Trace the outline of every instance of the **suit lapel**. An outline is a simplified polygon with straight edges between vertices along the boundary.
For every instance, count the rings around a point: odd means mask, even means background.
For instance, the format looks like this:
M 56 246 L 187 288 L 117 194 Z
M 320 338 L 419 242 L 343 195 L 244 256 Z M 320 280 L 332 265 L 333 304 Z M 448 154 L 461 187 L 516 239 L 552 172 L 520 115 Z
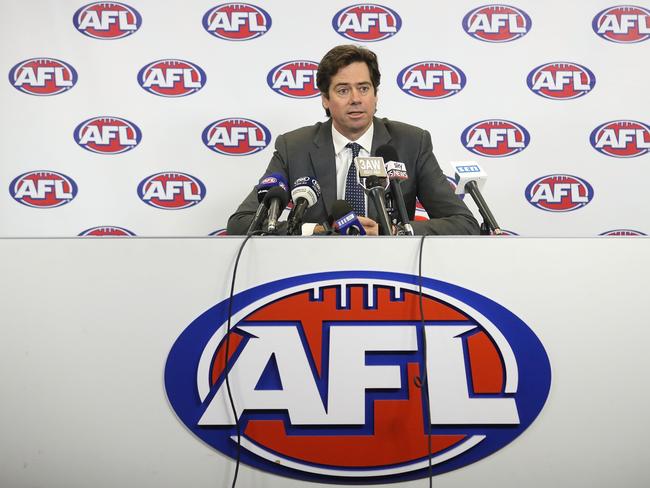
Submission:
M 309 152 L 310 153 L 311 163 L 314 174 L 322 189 L 322 197 L 325 208 L 325 216 L 329 215 L 329 210 L 336 199 L 336 166 L 334 148 L 332 138 L 331 119 L 326 122 L 321 124 L 313 140 L 313 145 Z

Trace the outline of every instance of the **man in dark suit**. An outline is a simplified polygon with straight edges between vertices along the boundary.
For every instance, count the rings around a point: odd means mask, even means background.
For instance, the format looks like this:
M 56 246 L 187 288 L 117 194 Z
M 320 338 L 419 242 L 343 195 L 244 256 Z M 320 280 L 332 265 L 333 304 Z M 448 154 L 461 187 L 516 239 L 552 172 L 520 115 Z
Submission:
M 415 233 L 420 235 L 433 234 L 459 235 L 479 233 L 478 223 L 465 205 L 453 192 L 433 154 L 430 134 L 424 130 L 407 124 L 374 117 L 377 103 L 377 90 L 380 78 L 376 55 L 366 48 L 349 45 L 336 46 L 324 56 L 319 65 L 317 80 L 323 106 L 330 119 L 326 122 L 304 127 L 277 137 L 274 154 L 264 174 L 279 173 L 285 175 L 290 184 L 298 178 L 308 176 L 316 179 L 322 187 L 322 198 L 306 211 L 304 220 L 303 233 L 318 232 L 321 222 L 326 221 L 332 204 L 338 199 L 345 199 L 350 202 L 369 235 L 377 235 L 376 211 L 358 185 L 353 159 L 355 155 L 366 156 L 374 154 L 377 148 L 385 144 L 393 146 L 407 170 L 409 179 L 401 183 L 409 219 L 413 220 L 417 196 L 429 215 L 430 221 L 411 221 Z M 257 209 L 258 200 L 254 189 L 228 220 L 228 234 L 245 234 Z

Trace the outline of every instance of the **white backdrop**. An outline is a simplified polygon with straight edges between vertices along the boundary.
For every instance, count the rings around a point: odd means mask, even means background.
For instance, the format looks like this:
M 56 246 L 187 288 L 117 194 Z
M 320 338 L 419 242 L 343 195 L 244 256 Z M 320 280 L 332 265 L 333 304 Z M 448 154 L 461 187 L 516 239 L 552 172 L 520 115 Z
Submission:
M 75 236 L 92 227 L 116 226 L 142 236 L 204 236 L 224 228 L 228 217 L 259 178 L 271 156 L 276 135 L 325 118 L 318 98 L 293 98 L 276 93 L 266 82 L 271 69 L 291 61 L 317 61 L 334 45 L 351 42 L 332 27 L 336 14 L 356 3 L 344 1 L 315 2 L 262 1 L 251 3 L 269 15 L 255 14 L 252 28 L 266 25 L 267 31 L 254 39 L 234 41 L 215 36 L 204 28 L 203 17 L 223 3 L 207 1 L 129 0 L 124 7 L 103 3 L 101 8 L 125 12 L 122 19 L 136 28 L 120 39 L 96 39 L 83 29 L 94 17 L 81 9 L 88 3 L 76 0 L 3 1 L 0 7 L 2 18 L 0 65 L 6 75 L 0 91 L 2 111 L 0 115 L 0 236 Z M 473 37 L 464 29 L 463 18 L 487 2 L 462 0 L 431 2 L 385 0 L 381 7 L 364 9 L 400 29 L 382 40 L 361 43 L 378 53 L 382 74 L 377 115 L 416 124 L 431 131 L 438 160 L 448 175 L 450 161 L 475 160 L 490 174 L 484 194 L 502 227 L 518 234 L 548 236 L 593 236 L 619 228 L 650 234 L 650 208 L 643 198 L 642 183 L 649 178 L 650 99 L 647 95 L 650 47 L 647 37 L 649 1 L 635 2 L 642 10 L 623 9 L 605 22 L 631 22 L 630 33 L 619 36 L 637 42 L 613 42 L 598 35 L 591 24 L 599 13 L 619 3 L 603 0 L 573 2 L 518 0 L 507 3 L 518 9 L 515 29 L 527 33 L 508 42 L 486 42 Z M 461 69 L 467 84 L 457 93 L 442 99 L 423 99 L 405 93 L 396 82 L 399 72 L 421 61 L 438 61 Z M 204 145 L 202 134 L 214 121 L 248 119 L 267 127 L 270 136 L 261 150 L 248 156 L 223 155 Z M 520 126 L 531 136 L 528 145 L 508 156 L 488 157 L 470 152 L 460 140 L 466 128 L 485 120 L 506 120 L 517 124 L 498 126 L 518 132 Z M 140 71 L 158 60 L 184 60 L 197 67 L 193 80 L 201 89 L 181 97 L 160 97 L 145 90 L 137 80 Z M 574 99 L 558 100 L 537 95 L 526 83 L 532 70 L 548 63 L 560 63 L 559 70 L 586 68 L 577 85 L 594 84 L 591 90 Z M 88 132 L 81 124 L 89 119 L 118 117 L 136 125 L 123 131 L 125 143 L 140 131 L 139 143 L 122 153 L 96 153 L 78 144 L 74 134 Z M 557 183 L 575 184 L 578 200 L 565 196 L 562 204 L 571 211 L 551 212 L 530 204 L 525 195 L 527 186 L 546 175 L 572 175 L 575 179 L 549 180 L 548 192 Z M 160 209 L 142 201 L 137 191 L 141 182 L 159 173 L 172 174 L 178 191 L 188 190 L 187 199 L 170 203 L 177 209 Z M 634 136 L 625 147 L 630 157 L 615 157 L 596 150 L 589 141 L 593 130 L 613 120 Z M 38 66 L 76 71 L 76 83 L 51 96 L 31 95 L 28 69 L 38 77 Z M 254 139 L 264 140 L 262 128 L 253 131 Z M 71 196 L 52 200 L 57 189 Z M 118 14 L 102 14 L 105 21 L 119 19 Z M 336 17 L 350 23 L 350 14 Z M 52 183 L 65 177 L 75 182 Z M 587 184 L 594 194 L 584 194 Z

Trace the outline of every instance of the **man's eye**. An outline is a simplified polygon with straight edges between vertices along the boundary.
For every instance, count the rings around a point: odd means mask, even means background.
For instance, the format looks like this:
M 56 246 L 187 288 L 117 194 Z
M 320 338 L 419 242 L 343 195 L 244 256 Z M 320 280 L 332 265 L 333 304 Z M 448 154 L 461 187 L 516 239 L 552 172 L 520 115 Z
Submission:
M 361 87 L 360 88 L 360 92 L 365 95 L 366 94 L 368 93 L 369 89 L 369 87 L 367 86 L 363 86 Z
M 338 88 L 337 90 L 337 94 L 341 96 L 344 96 L 348 94 L 349 93 L 349 89 L 347 88 Z

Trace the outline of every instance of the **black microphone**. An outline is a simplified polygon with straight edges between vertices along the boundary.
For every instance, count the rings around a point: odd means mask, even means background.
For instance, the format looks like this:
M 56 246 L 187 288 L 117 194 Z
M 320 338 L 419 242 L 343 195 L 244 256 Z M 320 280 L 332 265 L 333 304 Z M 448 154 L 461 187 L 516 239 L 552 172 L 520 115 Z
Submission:
M 455 178 L 457 185 L 455 194 L 462 194 L 466 192 L 470 194 L 477 206 L 480 213 L 484 220 L 481 226 L 481 234 L 490 234 L 501 235 L 502 231 L 484 199 L 479 188 L 484 185 L 487 175 L 477 163 L 473 162 L 458 162 L 452 164 L 455 174 Z
M 359 221 L 350 204 L 344 200 L 337 200 L 332 206 L 331 214 L 328 218 L 329 227 L 335 232 L 342 235 L 366 235 L 365 229 Z
M 320 186 L 317 181 L 313 178 L 306 176 L 297 179 L 294 183 L 294 187 L 291 192 L 291 196 L 294 203 L 293 208 L 288 217 L 288 235 L 297 235 L 301 234 L 301 228 L 305 211 L 317 202 L 321 193 Z
M 264 200 L 270 189 L 274 187 L 282 187 L 286 190 L 288 187 L 285 177 L 279 173 L 273 173 L 262 178 L 256 188 L 259 205 L 255 215 L 247 231 L 247 235 L 251 235 L 260 230 L 262 225 L 268 214 L 269 207 Z
M 268 214 L 269 216 L 267 226 L 267 234 L 275 234 L 277 230 L 278 219 L 282 211 L 286 206 L 289 200 L 289 195 L 285 188 L 277 186 L 270 189 L 264 198 L 264 202 L 269 208 Z
M 365 190 L 375 206 L 379 223 L 379 230 L 381 235 L 393 235 L 389 216 L 387 211 L 384 193 L 384 186 L 379 176 L 373 175 L 366 178 L 365 183 L 366 187 Z
M 376 155 L 383 158 L 390 183 L 390 193 L 398 214 L 398 219 L 407 235 L 415 235 L 407 212 L 403 194 L 401 187 L 401 182 L 409 178 L 404 164 L 400 162 L 396 149 L 390 145 L 382 145 L 376 150 Z

